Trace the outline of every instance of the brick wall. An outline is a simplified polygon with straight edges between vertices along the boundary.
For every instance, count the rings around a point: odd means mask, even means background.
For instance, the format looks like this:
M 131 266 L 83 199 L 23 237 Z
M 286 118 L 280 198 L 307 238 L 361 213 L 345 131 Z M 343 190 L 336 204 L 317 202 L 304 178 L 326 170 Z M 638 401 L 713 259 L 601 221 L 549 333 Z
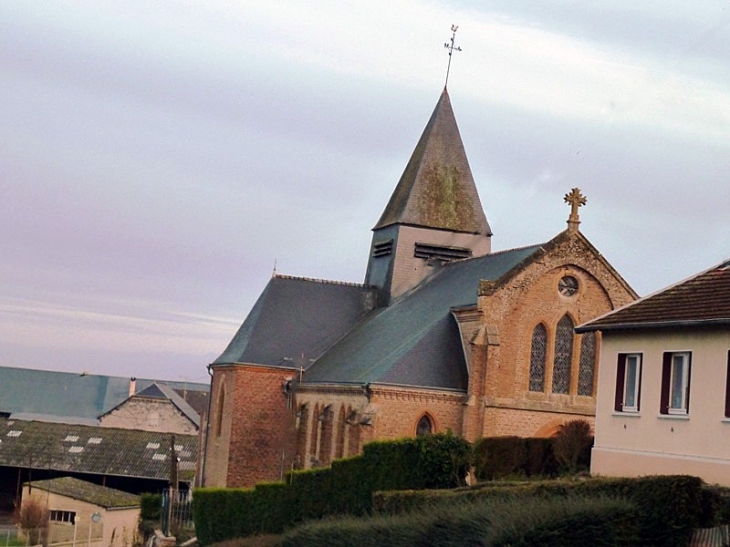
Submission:
M 531 436 L 553 429 L 568 419 L 592 417 L 595 413 L 595 390 L 600 343 L 598 339 L 594 360 L 594 387 L 592 396 L 577 395 L 581 335 L 573 335 L 569 394 L 553 393 L 552 384 L 557 323 L 567 314 L 575 326 L 632 301 L 635 294 L 579 233 L 571 235 L 563 234 L 546 247 L 549 251 L 499 287 L 483 282 L 480 291 L 479 306 L 484 318 L 484 328 L 492 333 L 491 342 L 485 345 L 486 351 L 477 354 L 475 368 L 484 371 L 485 381 L 480 403 L 483 408 L 482 436 L 519 434 Z M 532 332 L 540 322 L 547 329 L 545 384 L 543 392 L 530 391 L 529 387 Z M 564 276 L 571 276 L 578 280 L 578 290 L 574 296 L 565 296 L 558 291 L 558 283 Z
M 249 487 L 260 481 L 279 480 L 282 471 L 291 468 L 295 456 L 296 434 L 294 419 L 293 400 L 284 390 L 284 383 L 297 372 L 287 369 L 241 365 L 213 367 L 213 380 L 211 413 L 206 452 L 205 471 L 205 486 Z

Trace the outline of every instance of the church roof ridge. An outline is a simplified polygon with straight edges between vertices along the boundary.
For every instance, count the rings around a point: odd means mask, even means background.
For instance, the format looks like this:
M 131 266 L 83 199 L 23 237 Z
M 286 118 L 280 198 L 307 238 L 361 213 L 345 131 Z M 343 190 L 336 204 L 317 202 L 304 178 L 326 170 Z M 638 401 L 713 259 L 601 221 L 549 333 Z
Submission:
M 360 283 L 335 280 L 331 280 L 301 276 L 296 276 L 276 273 L 272 276 L 277 279 L 292 280 L 297 280 L 330 285 L 335 285 L 355 287 L 367 289 L 375 289 L 375 286 Z

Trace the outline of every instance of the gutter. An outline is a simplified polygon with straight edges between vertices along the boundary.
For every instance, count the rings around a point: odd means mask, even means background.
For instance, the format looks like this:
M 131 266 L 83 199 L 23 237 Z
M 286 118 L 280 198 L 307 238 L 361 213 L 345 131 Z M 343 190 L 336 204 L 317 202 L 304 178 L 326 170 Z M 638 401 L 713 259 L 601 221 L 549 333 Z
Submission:
M 574 329 L 576 333 L 583 333 L 593 331 L 616 331 L 669 328 L 685 328 L 700 327 L 723 326 L 730 326 L 730 318 L 718 318 L 716 319 L 694 320 L 662 321 L 632 322 L 598 325 L 589 323 L 585 325 L 579 326 Z

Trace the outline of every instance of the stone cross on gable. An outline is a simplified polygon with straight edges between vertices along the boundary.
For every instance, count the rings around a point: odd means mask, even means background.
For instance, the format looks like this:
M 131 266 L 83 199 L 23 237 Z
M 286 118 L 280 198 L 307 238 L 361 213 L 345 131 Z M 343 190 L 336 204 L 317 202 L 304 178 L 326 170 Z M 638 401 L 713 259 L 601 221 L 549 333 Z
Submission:
M 578 211 L 579 208 L 587 203 L 586 197 L 582 195 L 579 188 L 576 187 L 571 189 L 571 191 L 564 196 L 564 201 L 570 204 L 571 208 L 571 212 L 567 222 L 569 231 L 577 231 L 580 221 Z

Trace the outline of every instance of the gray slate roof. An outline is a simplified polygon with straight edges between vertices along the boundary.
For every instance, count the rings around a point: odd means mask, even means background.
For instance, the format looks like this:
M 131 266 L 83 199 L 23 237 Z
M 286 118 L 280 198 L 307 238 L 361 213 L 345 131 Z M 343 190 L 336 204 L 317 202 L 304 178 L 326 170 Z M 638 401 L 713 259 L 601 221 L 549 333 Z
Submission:
M 65 424 L 0 418 L 0 466 L 26 468 L 30 467 L 57 471 L 166 480 L 170 475 L 170 454 L 171 434 L 136 430 L 99 427 L 74 424 Z M 197 435 L 174 435 L 177 455 L 180 459 L 179 467 L 181 480 L 190 480 L 194 473 L 197 455 Z
M 10 414 L 19 419 L 33 419 L 77 423 L 96 424 L 99 416 L 129 398 L 129 378 L 80 373 L 82 374 L 9 367 L 0 367 L 0 413 Z M 168 386 L 174 389 L 186 389 L 189 393 L 200 392 L 209 393 L 209 385 L 196 383 L 166 382 Z M 136 379 L 136 391 L 142 390 L 156 381 L 148 379 Z
M 96 505 L 107 509 L 136 507 L 140 505 L 140 496 L 85 481 L 72 477 L 64 477 L 30 482 L 31 487 Z
M 306 367 L 347 332 L 375 306 L 376 298 L 375 289 L 359 285 L 274 275 L 240 328 L 224 352 L 213 364 L 225 364 L 246 363 L 288 368 Z
M 491 231 L 482 207 L 447 91 L 445 88 L 391 198 L 374 230 L 394 224 L 402 224 L 461 232 L 491 235 Z
M 412 290 L 354 327 L 347 335 L 330 349 L 304 373 L 304 383 L 379 383 L 465 390 L 467 381 L 465 362 L 457 325 L 451 314 L 453 308 L 476 304 L 479 280 L 498 280 L 542 248 L 541 244 L 491 254 L 476 258 L 446 264 Z

